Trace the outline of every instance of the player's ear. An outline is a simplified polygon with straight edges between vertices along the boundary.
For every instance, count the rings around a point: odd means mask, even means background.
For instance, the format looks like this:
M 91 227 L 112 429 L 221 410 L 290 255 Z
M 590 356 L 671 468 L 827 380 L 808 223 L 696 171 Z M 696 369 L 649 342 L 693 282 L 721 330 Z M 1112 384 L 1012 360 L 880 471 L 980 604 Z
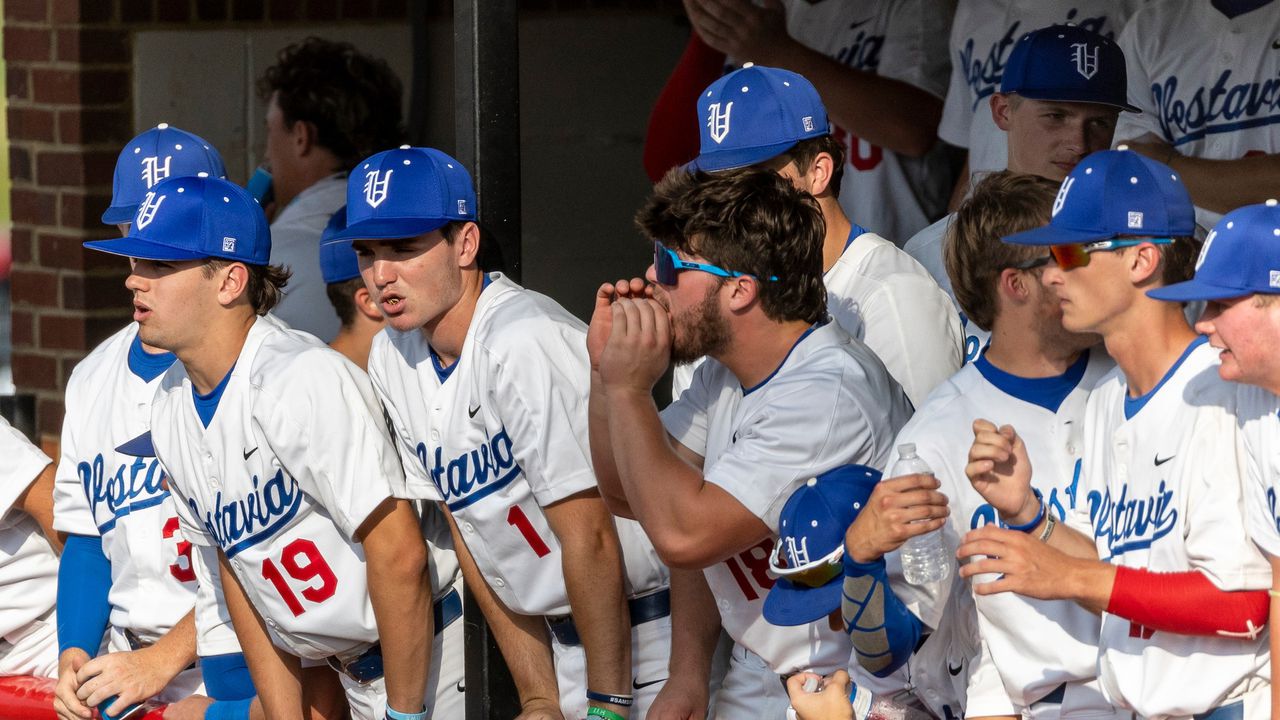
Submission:
M 990 96 L 990 107 L 993 120 L 999 129 L 1008 132 L 1010 128 L 1010 124 L 1009 117 L 1011 113 L 1013 104 L 1009 95 L 1002 93 L 995 93 Z
M 1131 280 L 1136 287 L 1159 280 L 1163 264 L 1163 255 L 1157 246 L 1153 244 L 1144 244 L 1131 248 L 1132 252 L 1128 253 L 1126 259 L 1129 264 L 1129 271 Z
M 249 283 L 249 270 L 242 262 L 231 262 L 217 271 L 221 279 L 219 285 L 218 300 L 221 305 L 228 307 L 241 298 L 247 299 L 247 294 Z
M 478 225 L 473 222 L 465 222 L 457 231 L 452 243 L 459 267 L 468 268 L 476 264 L 481 240 L 481 235 Z
M 1014 268 L 1005 268 L 1000 273 L 997 279 L 997 289 L 1000 294 L 1008 297 L 1019 303 L 1024 302 L 1029 298 L 1031 291 L 1028 283 L 1035 280 L 1029 274 Z
M 377 305 L 372 299 L 371 295 L 366 287 L 362 286 L 355 291 L 353 296 L 355 305 L 358 311 L 368 319 L 381 322 L 384 319 Z
M 317 147 L 318 129 L 314 123 L 302 120 L 297 120 L 290 129 L 292 143 L 298 157 L 304 157 Z
M 821 152 L 816 156 L 804 177 L 808 180 L 807 191 L 816 198 L 826 192 L 830 186 L 834 171 L 835 161 L 829 153 Z
M 729 309 L 734 312 L 740 312 L 749 308 L 757 299 L 759 295 L 759 279 L 746 275 L 730 279 Z

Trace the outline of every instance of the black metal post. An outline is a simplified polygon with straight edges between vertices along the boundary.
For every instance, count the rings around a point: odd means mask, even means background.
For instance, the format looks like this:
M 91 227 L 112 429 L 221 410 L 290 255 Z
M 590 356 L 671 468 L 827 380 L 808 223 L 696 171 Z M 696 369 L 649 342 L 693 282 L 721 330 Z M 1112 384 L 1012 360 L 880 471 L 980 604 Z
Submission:
M 501 269 L 517 283 L 521 279 L 520 168 L 518 50 L 518 10 L 516 0 L 454 0 L 454 48 L 455 66 L 456 156 L 472 173 L 477 192 L 479 223 L 482 229 L 481 265 L 487 269 Z M 466 713 L 468 720 L 516 717 L 521 709 L 513 681 L 480 610 L 468 595 L 464 616 L 466 661 Z

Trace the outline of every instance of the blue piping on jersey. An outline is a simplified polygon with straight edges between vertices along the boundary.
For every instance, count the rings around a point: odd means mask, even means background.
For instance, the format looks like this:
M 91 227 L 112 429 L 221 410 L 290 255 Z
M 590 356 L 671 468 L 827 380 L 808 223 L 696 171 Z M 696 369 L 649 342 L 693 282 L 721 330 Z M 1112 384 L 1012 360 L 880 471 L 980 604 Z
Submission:
M 112 530 L 116 525 L 118 520 L 134 512 L 159 505 L 171 494 L 166 490 L 159 494 L 143 500 L 124 506 L 115 509 L 113 518 L 98 526 L 98 530 L 100 534 L 104 534 Z
M 127 357 L 127 364 L 130 372 L 145 382 L 149 383 L 168 369 L 176 359 L 175 355 L 169 352 L 155 353 L 147 352 L 142 346 L 140 338 L 136 334 L 130 345 Z
M 1028 378 L 1009 373 L 993 365 L 987 358 L 985 351 L 973 362 L 974 366 L 984 378 L 1002 392 L 1015 398 L 1041 407 L 1056 413 L 1064 400 L 1076 389 L 1084 375 L 1088 365 L 1090 352 L 1084 351 L 1063 374 L 1041 378 Z
M 210 393 L 203 395 L 199 394 L 192 384 L 192 393 L 196 411 L 204 427 L 209 427 L 224 391 L 235 368 L 234 363 L 224 377 Z
M 1124 399 L 1124 412 L 1126 420 L 1132 419 L 1177 371 L 1189 355 L 1198 347 L 1208 341 L 1208 336 L 1198 335 L 1187 347 L 1153 389 L 1141 396 L 1134 398 L 1129 396 L 1127 381 Z
M 758 383 L 750 388 L 743 388 L 743 394 L 744 397 L 767 384 L 778 372 L 785 364 L 796 347 L 807 338 L 810 334 L 830 321 L 829 319 L 818 322 L 812 325 L 799 336 L 795 342 L 775 369 L 766 377 Z
M 284 527 L 290 522 L 300 509 L 302 494 L 299 490 L 296 494 L 294 502 L 290 508 L 273 522 L 257 533 L 224 549 L 225 556 L 229 560 L 235 557 L 238 553 L 270 538 L 280 529 Z M 210 532 L 215 539 L 221 538 L 221 533 Z M 210 521 L 206 518 L 206 527 Z

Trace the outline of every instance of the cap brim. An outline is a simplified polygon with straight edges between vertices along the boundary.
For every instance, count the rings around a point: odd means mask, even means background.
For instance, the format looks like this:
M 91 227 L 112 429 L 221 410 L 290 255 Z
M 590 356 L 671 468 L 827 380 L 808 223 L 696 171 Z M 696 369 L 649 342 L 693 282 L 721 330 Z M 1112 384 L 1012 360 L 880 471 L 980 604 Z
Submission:
M 784 578 L 778 578 L 766 597 L 763 608 L 763 615 L 770 624 L 781 626 L 795 626 L 808 624 L 824 618 L 841 607 L 843 579 L 843 573 L 820 588 L 798 587 Z
M 156 455 L 153 444 L 151 431 L 147 431 L 141 435 L 127 442 L 116 448 L 116 452 L 135 457 L 155 457 Z
M 137 209 L 136 205 L 128 206 L 111 206 L 102 214 L 101 219 L 102 223 L 109 225 L 117 225 L 123 223 L 132 223 Z
M 796 139 L 768 145 L 705 153 L 701 154 L 684 167 L 689 171 L 700 170 L 706 172 L 712 172 L 742 168 L 772 159 L 795 146 L 801 139 Z
M 460 219 L 454 218 L 377 218 L 354 223 L 342 230 L 334 233 L 331 237 L 331 241 L 367 239 L 398 239 L 414 237 L 436 230 L 451 222 Z
M 1141 109 L 1126 102 L 1113 102 L 1099 99 L 1094 95 L 1083 90 L 1043 89 L 1022 88 L 1010 92 L 1029 99 L 1052 102 L 1060 102 L 1087 103 L 1107 106 L 1134 113 L 1142 113 Z
M 1081 244 L 1113 238 L 1115 234 L 1091 230 L 1087 231 L 1066 229 L 1050 225 L 1002 237 L 1002 241 L 1011 244 L 1041 246 Z
M 200 260 L 211 256 L 206 253 L 171 247 L 132 236 L 122 238 L 83 242 L 85 248 L 121 256 L 147 260 L 166 261 L 179 261 Z
M 1241 297 L 1253 294 L 1254 290 L 1236 287 L 1230 287 L 1199 281 L 1194 279 L 1147 291 L 1147 296 L 1158 300 L 1176 302 L 1188 302 L 1218 300 Z

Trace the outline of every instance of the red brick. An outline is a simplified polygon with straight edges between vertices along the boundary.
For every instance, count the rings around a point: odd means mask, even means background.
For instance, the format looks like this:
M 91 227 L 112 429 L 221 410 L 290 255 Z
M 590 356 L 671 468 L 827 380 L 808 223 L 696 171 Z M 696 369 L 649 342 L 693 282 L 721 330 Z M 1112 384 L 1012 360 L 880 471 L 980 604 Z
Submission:
M 275 21 L 295 21 L 303 19 L 305 15 L 303 8 L 303 0 L 270 0 L 269 9 L 269 19 Z
M 37 184 L 44 187 L 55 186 L 79 186 L 84 184 L 84 163 L 81 154 L 76 152 L 43 151 L 36 155 Z
M 198 20 L 207 21 L 225 21 L 228 17 L 228 0 L 196 0 L 196 15 Z
M 85 321 L 83 315 L 54 315 L 45 313 L 37 319 L 40 347 L 44 349 L 79 350 L 86 348 Z
M 37 399 L 37 430 L 41 437 L 42 445 L 46 439 L 56 443 L 56 438 L 60 433 L 62 421 L 65 412 L 65 408 L 60 394 L 50 394 Z M 65 387 L 64 383 L 59 387 Z M 56 454 L 49 457 L 57 457 Z
M 60 142 L 68 144 L 107 144 L 121 146 L 134 135 L 131 116 L 127 108 L 98 110 L 90 109 L 75 109 L 58 111 L 58 137 Z
M 118 70 L 86 70 L 81 75 L 81 95 L 85 105 L 95 104 L 122 103 L 131 98 L 131 90 L 130 86 L 131 74 L 126 68 Z
M 35 263 L 35 244 L 32 230 L 16 227 L 11 230 L 10 239 L 13 262 L 19 264 Z
M 46 271 L 31 269 L 23 267 L 14 269 L 10 277 L 11 285 L 11 299 L 14 305 L 20 305 L 25 303 L 41 307 L 58 307 L 58 286 L 55 273 Z
M 6 23 L 21 22 L 47 22 L 49 15 L 49 8 L 47 0 L 7 0 L 3 3 Z
M 131 293 L 124 285 L 124 273 L 108 275 L 87 275 L 73 283 L 64 278 L 63 284 L 64 306 L 70 310 L 82 310 L 111 308 L 120 310 L 120 318 L 132 312 Z M 120 270 L 127 267 L 125 259 L 116 257 L 115 261 Z M 88 251 L 94 255 L 107 255 L 104 253 L 95 253 Z
M 116 228 L 101 223 L 101 214 L 110 204 L 110 196 L 102 194 L 86 194 L 64 189 L 59 199 L 60 214 L 59 219 L 61 227 L 85 229 L 95 233 L 104 233 L 104 236 L 114 234 Z
M 26 100 L 30 98 L 30 77 L 29 70 L 24 66 L 7 63 L 6 72 L 6 92 L 10 101 L 19 100 Z
M 56 24 L 73 24 L 80 23 L 85 24 L 106 22 L 111 20 L 113 7 L 115 3 L 102 0 L 53 0 L 53 19 Z
M 52 39 L 50 30 L 46 28 L 30 28 L 7 26 L 3 30 L 4 54 L 6 61 L 26 61 L 39 62 L 48 61 L 52 54 Z
M 154 8 L 152 0 L 122 0 L 121 5 L 121 21 L 127 23 L 139 23 L 150 22 L 154 16 Z M 176 4 L 175 0 L 161 0 L 161 4 L 172 3 Z
M 125 325 L 131 321 L 131 305 L 127 311 L 123 310 L 117 315 L 92 317 L 86 320 L 86 349 L 93 348 L 118 331 Z
M 19 181 L 31 181 L 33 178 L 31 165 L 30 154 L 26 149 L 15 147 L 10 147 L 10 176 L 12 180 Z
M 50 142 L 54 140 L 54 113 L 50 110 L 26 107 L 10 107 L 8 113 L 9 135 L 14 139 Z
M 39 264 L 42 268 L 68 270 L 81 270 L 83 266 L 83 256 L 86 251 L 82 245 L 83 239 L 79 237 L 47 232 L 37 232 L 37 241 Z
M 11 339 L 14 346 L 19 347 L 31 346 L 34 342 L 34 318 L 31 312 L 20 310 L 14 310 L 11 315 Z
M 158 20 L 162 22 L 180 22 L 185 23 L 190 20 L 190 4 L 185 0 L 180 1 L 168 0 L 164 0 L 158 4 Z
M 129 34 L 121 30 L 93 29 L 58 29 L 56 37 L 56 56 L 59 61 L 77 61 L 83 63 L 128 63 L 132 59 L 129 44 Z
M 57 389 L 57 362 L 55 358 L 31 353 L 14 351 L 11 359 L 13 376 L 15 385 L 24 389 L 43 389 L 52 390 Z
M 20 188 L 14 188 L 11 192 L 12 215 L 15 223 L 21 223 L 50 226 L 56 224 L 56 193 L 48 191 Z
M 68 105 L 79 103 L 81 98 L 80 87 L 80 72 L 69 70 L 42 68 L 33 68 L 31 72 L 31 82 L 34 89 L 34 100 L 39 103 L 60 104 Z

